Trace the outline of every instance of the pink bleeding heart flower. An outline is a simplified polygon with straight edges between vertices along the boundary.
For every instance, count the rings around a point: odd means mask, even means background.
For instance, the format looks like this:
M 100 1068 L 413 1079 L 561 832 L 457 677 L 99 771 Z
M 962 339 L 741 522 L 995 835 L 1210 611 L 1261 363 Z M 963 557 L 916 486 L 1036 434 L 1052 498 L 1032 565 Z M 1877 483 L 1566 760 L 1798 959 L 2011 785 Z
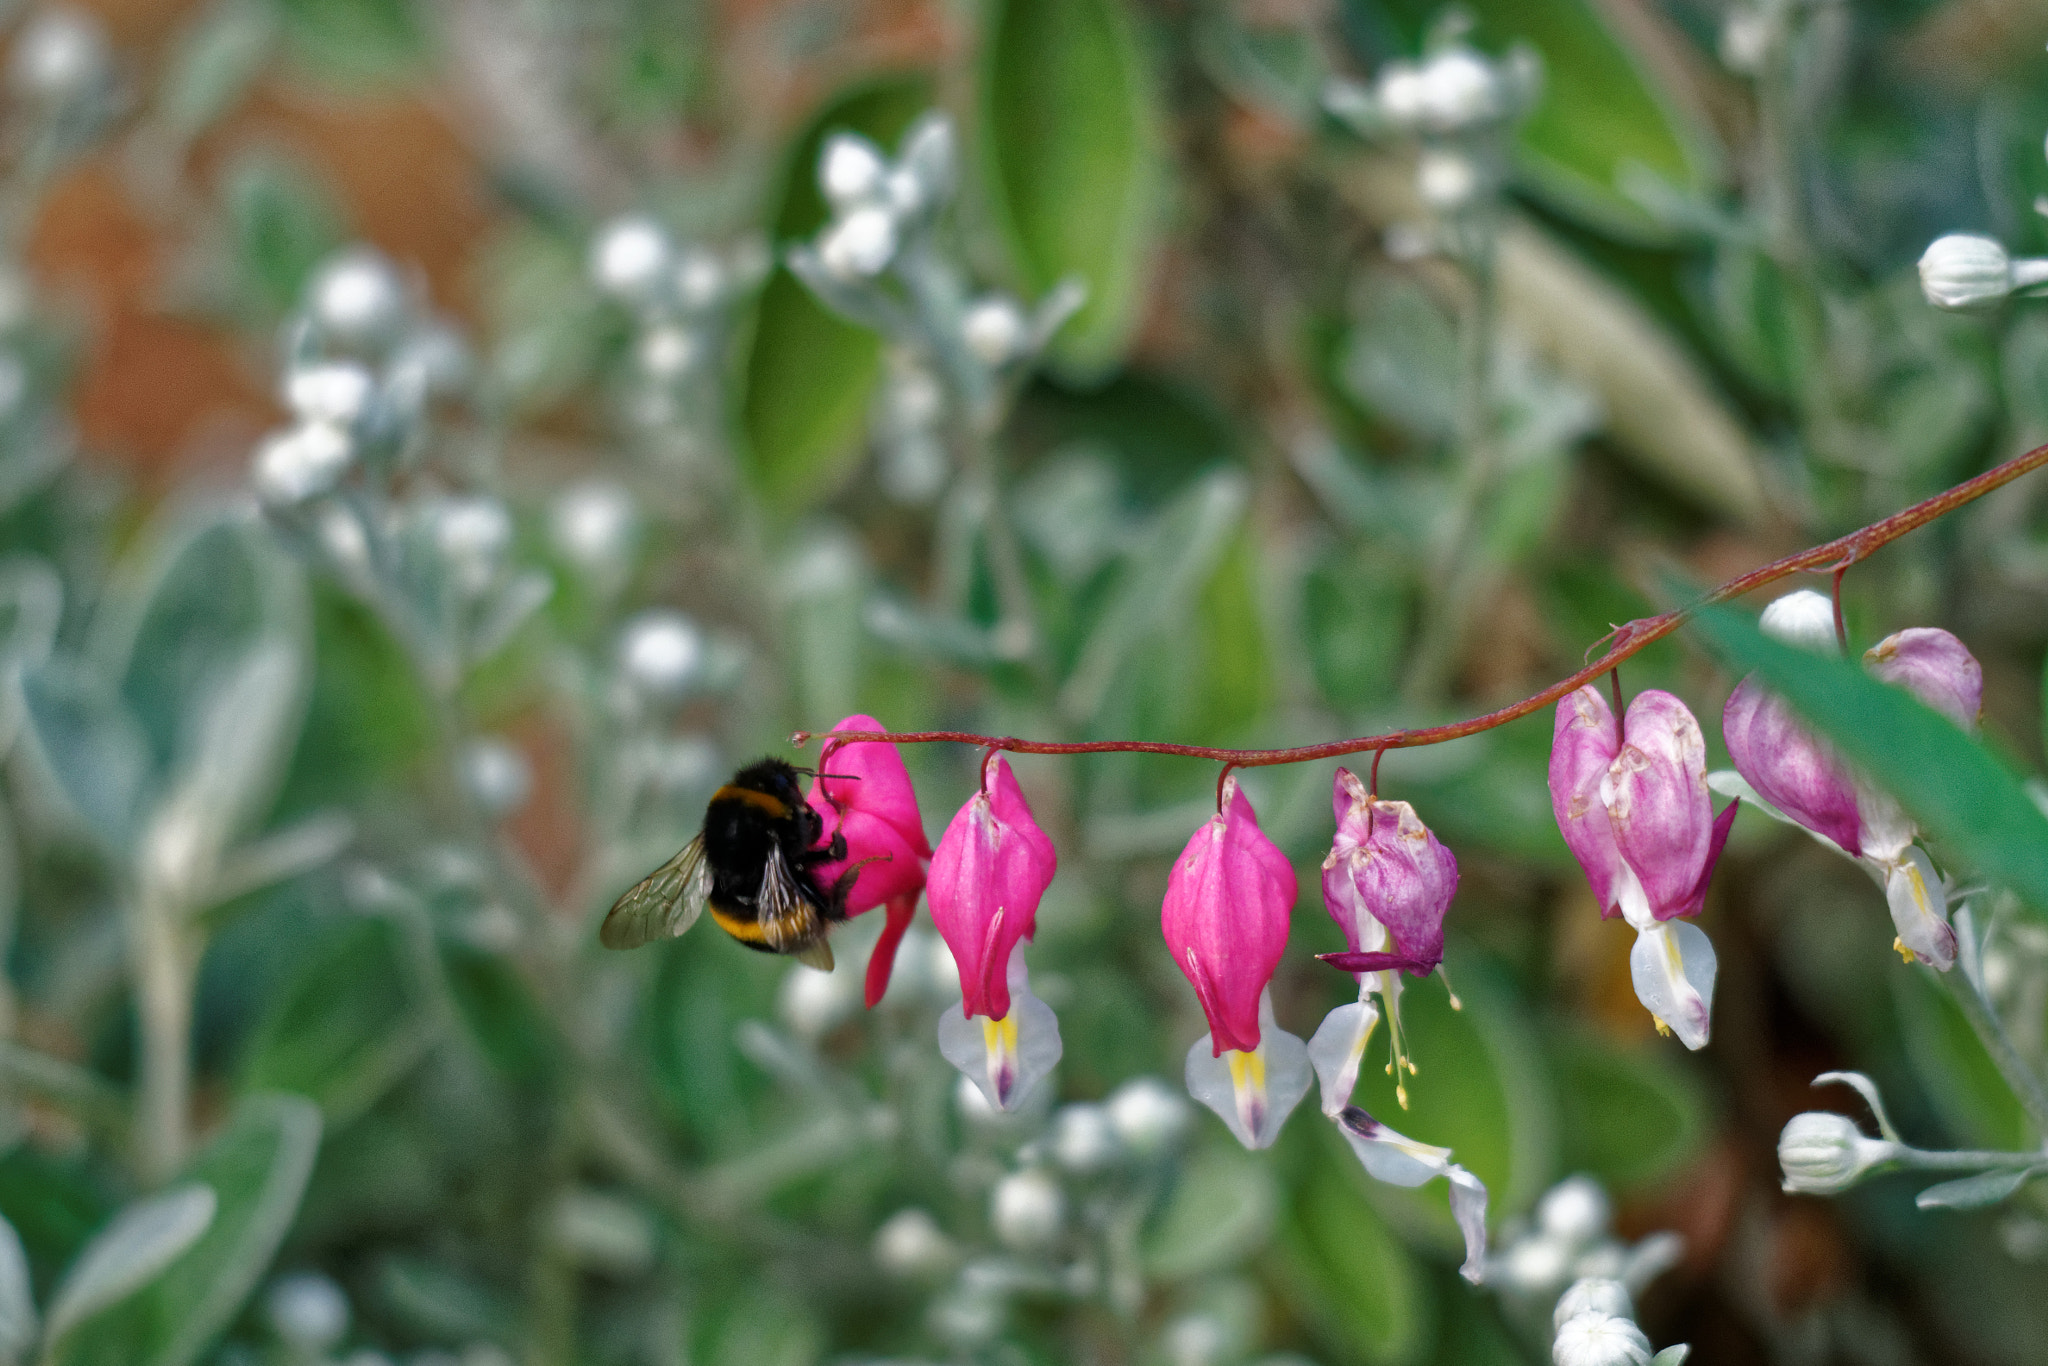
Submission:
M 1723 738 L 1734 766 L 1758 796 L 1798 824 L 1830 840 L 1853 857 L 1861 853 L 1862 822 L 1856 786 L 1831 749 L 1799 723 L 1784 702 L 1767 692 L 1752 674 L 1736 686 L 1723 711 Z
M 1009 1015 L 1008 963 L 1018 941 L 1034 936 L 1036 909 L 1057 868 L 1057 855 L 1050 837 L 1039 827 L 1007 761 L 993 753 L 983 763 L 983 785 L 950 821 L 931 860 L 927 893 L 934 922 L 959 967 L 964 1014 L 1000 1022 Z
M 846 858 L 818 866 L 815 874 L 820 885 L 831 887 L 849 868 L 860 868 L 847 899 L 848 915 L 856 915 L 885 904 L 887 921 L 868 964 L 864 998 L 871 1009 L 886 990 L 896 950 L 911 920 L 931 856 L 912 784 L 896 747 L 886 742 L 836 742 L 827 737 L 807 799 L 824 823 L 819 848 L 829 844 L 836 834 L 845 835 Z M 856 714 L 834 725 L 833 732 L 886 730 L 874 717 Z
M 1630 961 L 1637 992 L 1661 1027 L 1675 1031 L 1690 1049 L 1706 1043 L 1715 963 L 1707 937 L 1692 925 L 1670 923 L 1701 910 L 1711 874 L 1725 845 L 1737 804 L 1732 802 L 1716 819 L 1706 779 L 1704 736 L 1683 701 L 1661 690 L 1645 690 L 1629 706 L 1620 729 L 1605 699 L 1590 685 L 1559 702 L 1549 774 L 1554 813 L 1564 838 L 1586 874 L 1605 917 L 1623 916 L 1639 933 Z
M 1224 781 L 1220 811 L 1195 832 L 1172 868 L 1162 910 L 1162 930 L 1176 964 L 1192 984 L 1211 1027 L 1213 1054 L 1254 1051 L 1260 1043 L 1259 1001 L 1284 952 L 1298 883 L 1291 863 L 1259 827 L 1251 805 L 1232 776 Z
M 1432 834 L 1407 802 L 1375 800 L 1348 769 L 1337 769 L 1333 794 L 1338 832 L 1321 868 L 1325 906 L 1347 938 L 1348 952 L 1320 955 L 1321 960 L 1353 973 L 1401 970 L 1426 978 L 1443 960 L 1445 916 L 1458 883 L 1457 859 Z

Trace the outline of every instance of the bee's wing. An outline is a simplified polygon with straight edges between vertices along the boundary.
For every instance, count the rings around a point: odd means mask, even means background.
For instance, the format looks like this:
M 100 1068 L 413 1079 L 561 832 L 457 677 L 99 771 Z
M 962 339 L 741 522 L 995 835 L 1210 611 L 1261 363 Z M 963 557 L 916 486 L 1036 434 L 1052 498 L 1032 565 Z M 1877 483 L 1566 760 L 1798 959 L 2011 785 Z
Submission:
M 674 857 L 621 896 L 608 913 L 600 928 L 600 942 L 609 949 L 631 949 L 659 938 L 681 936 L 703 911 L 710 893 L 712 879 L 700 833 Z
M 762 882 L 756 901 L 756 919 L 762 930 L 763 942 L 774 952 L 797 954 L 802 961 L 811 961 L 803 956 L 822 948 L 829 959 L 829 949 L 824 942 L 824 924 L 815 905 L 806 897 L 779 844 L 772 847 L 764 869 Z

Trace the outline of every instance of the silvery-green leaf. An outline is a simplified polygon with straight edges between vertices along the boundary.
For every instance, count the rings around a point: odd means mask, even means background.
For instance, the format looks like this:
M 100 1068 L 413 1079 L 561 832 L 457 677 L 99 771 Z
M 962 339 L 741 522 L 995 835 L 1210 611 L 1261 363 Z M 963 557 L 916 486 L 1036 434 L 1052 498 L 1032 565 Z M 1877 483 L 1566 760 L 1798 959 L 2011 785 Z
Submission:
M 474 660 L 487 659 L 504 647 L 523 624 L 551 598 L 554 588 L 553 580 L 546 574 L 533 569 L 512 577 L 497 594 L 476 624 L 470 640 L 470 657 Z
M 179 769 L 173 776 L 169 802 L 188 803 L 208 824 L 206 852 L 210 869 L 230 841 L 260 820 L 272 800 L 299 731 L 306 686 L 307 660 L 289 641 L 274 635 L 262 639 L 220 677 L 212 689 L 192 697 L 193 713 L 184 724 Z
M 351 843 L 355 835 L 355 821 L 344 812 L 330 811 L 315 814 L 267 837 L 234 850 L 223 858 L 211 896 L 215 901 L 227 901 L 309 871 L 331 860 Z
M 69 659 L 56 658 L 23 676 L 23 695 L 29 728 L 47 772 L 92 832 L 114 851 L 124 850 L 133 836 L 142 799 L 154 776 L 149 744 L 143 729 L 104 677 Z
M 1682 1366 L 1689 1358 L 1691 1349 L 1689 1344 L 1674 1344 L 1658 1352 L 1651 1360 L 1651 1366 Z
M 226 1127 L 193 1162 L 187 1174 L 221 1192 L 218 1213 L 203 1234 L 157 1278 L 138 1293 L 80 1325 L 52 1358 L 51 1366 L 89 1366 L 117 1362 L 125 1366 L 189 1366 L 204 1355 L 233 1320 L 268 1269 L 299 1208 L 319 1145 L 322 1123 L 319 1107 L 302 1097 L 264 1094 L 243 1097 Z
M 88 1318 L 133 1294 L 159 1275 L 206 1231 L 214 1219 L 218 1202 L 212 1187 L 193 1183 L 128 1206 L 88 1243 L 59 1285 L 50 1306 L 47 1340 L 55 1343 Z
M 4 1216 L 0 1216 L 0 1366 L 14 1366 L 26 1353 L 37 1337 L 38 1326 L 26 1256 L 18 1235 Z
M 2039 1166 L 1981 1173 L 1973 1176 L 1938 1184 L 1921 1191 L 1916 1198 L 1916 1205 L 1922 1209 L 1972 1210 L 2000 1203 L 2014 1193 L 2031 1178 L 2041 1172 Z
M 179 145 L 198 135 L 240 97 L 267 57 L 276 29 L 270 7 L 241 0 L 223 0 L 188 30 L 178 46 L 159 101 L 158 120 L 164 125 L 165 133 Z

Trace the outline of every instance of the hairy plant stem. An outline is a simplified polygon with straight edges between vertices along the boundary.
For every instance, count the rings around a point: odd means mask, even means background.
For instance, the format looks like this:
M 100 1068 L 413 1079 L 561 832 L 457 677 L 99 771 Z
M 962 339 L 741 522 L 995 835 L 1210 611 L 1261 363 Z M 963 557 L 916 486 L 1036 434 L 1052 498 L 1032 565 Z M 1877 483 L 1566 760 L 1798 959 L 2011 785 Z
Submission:
M 1542 709 L 1601 676 L 1652 643 L 1673 633 L 1702 607 L 1736 598 L 1800 572 L 1830 572 L 1860 561 L 1875 550 L 2048 463 L 2048 445 L 2043 445 L 1928 499 L 1842 537 L 1779 559 L 1721 584 L 1693 604 L 1657 616 L 1624 623 L 1604 638 L 1607 650 L 1582 669 L 1523 700 L 1483 715 L 1446 725 L 1276 749 L 1233 749 L 1149 741 L 1046 742 L 958 731 L 832 732 L 835 742 L 965 743 L 1018 753 L 1063 754 L 1126 752 L 1169 754 L 1221 762 L 1237 767 L 1260 767 L 1312 761 L 1372 751 L 1438 744 L 1490 730 Z M 791 745 L 801 748 L 820 733 L 801 729 L 791 735 Z
M 184 1164 L 189 1150 L 193 1000 L 199 958 L 198 945 L 180 907 L 160 888 L 144 882 L 132 899 L 130 945 L 140 1043 L 140 1093 L 133 1117 L 134 1147 L 139 1172 L 145 1185 L 156 1186 L 168 1181 Z
M 1457 491 L 1426 580 L 1423 626 L 1402 688 L 1409 702 L 1432 702 L 1447 688 L 1471 626 L 1471 620 L 1493 568 L 1481 540 L 1501 474 L 1492 372 L 1498 317 L 1495 208 L 1489 204 L 1479 209 L 1468 226 L 1471 240 L 1462 258 L 1472 295 L 1463 322 L 1459 444 L 1464 458 Z
M 1962 972 L 1952 971 L 1938 974 L 1943 985 L 1979 1038 L 2008 1086 L 2027 1113 L 2038 1138 L 2048 1140 L 2048 1088 L 2041 1077 L 2021 1056 L 2006 1033 L 1995 1011 Z

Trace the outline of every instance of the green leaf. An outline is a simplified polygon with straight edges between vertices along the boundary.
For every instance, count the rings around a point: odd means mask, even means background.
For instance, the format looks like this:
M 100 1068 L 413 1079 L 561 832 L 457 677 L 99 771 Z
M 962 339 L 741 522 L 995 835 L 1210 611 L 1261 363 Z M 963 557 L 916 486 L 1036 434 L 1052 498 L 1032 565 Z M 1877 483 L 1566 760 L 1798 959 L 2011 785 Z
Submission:
M 223 196 L 232 237 L 229 246 L 235 305 L 263 320 L 282 317 L 296 305 L 315 267 L 342 244 L 344 214 L 327 187 L 308 170 L 264 151 L 239 157 L 229 169 Z
M 1054 357 L 1080 372 L 1098 372 L 1116 363 L 1140 317 L 1157 210 L 1159 119 L 1149 71 L 1129 13 L 1118 0 L 996 0 L 986 14 L 979 89 L 981 145 L 991 201 L 1027 290 L 1035 299 L 1069 276 L 1085 281 L 1088 301 L 1054 341 Z
M 1315 1126 L 1314 1159 L 1299 1181 L 1282 1235 L 1284 1274 L 1275 1281 L 1328 1350 L 1345 1359 L 1394 1366 L 1414 1359 L 1427 1343 L 1430 1311 L 1427 1282 L 1395 1232 L 1362 1193 L 1357 1162 L 1330 1124 L 1305 1114 L 1294 1121 Z
M 250 1040 L 240 1070 L 241 1089 L 283 1091 L 303 1095 L 319 1103 L 331 1130 L 362 1114 L 423 1055 L 435 1036 L 414 1011 L 408 994 L 397 929 L 386 919 L 352 918 L 332 930 L 272 1000 L 270 1010 Z
M 1855 767 L 1892 794 L 1959 865 L 2012 889 L 2039 914 L 2048 915 L 2048 822 L 2008 768 L 1949 721 L 1903 690 L 1876 681 L 1854 663 L 1813 654 L 1765 637 L 1746 616 L 1728 607 L 1702 608 L 1693 625 L 1711 651 L 1735 674 L 1752 670 Z
M 1395 691 L 1409 608 L 1408 584 L 1393 563 L 1373 561 L 1350 547 L 1329 553 L 1304 576 L 1302 587 L 1302 638 L 1319 689 L 1332 705 L 1351 715 L 1391 700 Z
M 14 1366 L 26 1353 L 38 1336 L 38 1320 L 31 1293 L 30 1271 L 24 1247 L 12 1224 L 0 1216 L 0 1366 Z
M 1947 1131 L 1964 1145 L 2023 1150 L 2039 1141 L 2025 1111 L 1961 1009 L 1930 973 L 1900 969 L 1895 958 L 1887 966 L 1907 1058 L 1914 1076 L 1933 1103 Z
M 753 1287 L 715 1297 L 697 1328 L 698 1347 L 688 1358 L 712 1366 L 812 1366 L 822 1358 L 828 1340 L 814 1313 L 802 1301 L 770 1289 Z
M 427 51 L 426 28 L 410 0 L 270 0 L 279 12 L 286 38 L 296 56 L 328 81 L 353 86 L 366 81 L 391 81 L 406 74 L 420 63 Z
M 52 1345 L 61 1342 L 72 1329 L 130 1296 L 155 1279 L 208 1229 L 215 1217 L 219 1201 L 212 1186 L 189 1183 L 124 1208 L 82 1251 L 51 1299 L 47 1336 Z
M 41 758 L 69 802 L 110 853 L 124 852 L 134 834 L 144 797 L 154 777 L 150 747 L 142 727 L 101 674 L 61 657 L 27 674 L 21 682 L 27 718 Z
M 1226 1269 L 1263 1244 L 1272 1228 L 1278 1199 L 1269 1165 L 1233 1145 L 1214 1143 L 1198 1152 L 1182 1166 L 1173 1190 L 1144 1233 L 1141 1252 L 1148 1274 L 1166 1281 Z
M 739 415 L 744 465 L 761 495 L 782 509 L 795 509 L 825 496 L 850 473 L 857 440 L 865 426 L 870 395 L 881 371 L 881 339 L 829 313 L 786 268 L 777 268 L 761 291 L 746 352 Z M 783 170 L 783 187 L 773 227 L 778 244 L 807 239 L 827 220 L 828 212 L 815 180 L 818 155 L 827 136 L 838 131 L 858 132 L 889 147 L 930 100 L 929 84 L 921 78 L 899 78 L 860 86 L 830 103 L 790 149 Z
M 1916 1197 L 1916 1206 L 1921 1209 L 1946 1209 L 1962 1211 L 1987 1207 L 2001 1202 L 2013 1194 L 2031 1178 L 2041 1173 L 2041 1167 L 2008 1170 L 1987 1172 L 1925 1188 Z
M 1677 1169 L 1700 1144 L 1705 1119 L 1701 1097 L 1684 1075 L 1653 1050 L 1620 1048 L 1588 1036 L 1559 1038 L 1549 1050 L 1560 1117 L 1560 1169 L 1590 1173 L 1616 1191 L 1650 1185 Z
M 267 1271 L 297 1211 L 319 1146 L 322 1124 L 317 1106 L 296 1096 L 262 1095 L 244 1098 L 228 1126 L 195 1161 L 183 1179 L 209 1186 L 219 1195 L 219 1210 L 203 1235 L 144 1290 L 99 1315 L 72 1334 L 58 1359 L 67 1366 L 120 1362 L 128 1366 L 187 1366 L 199 1359 L 239 1313 L 252 1290 Z
M 182 155 L 184 148 L 242 97 L 259 73 L 271 51 L 276 30 L 274 13 L 256 0 L 219 0 L 182 33 L 157 100 L 156 116 L 172 146 Z
M 517 1307 L 492 1287 L 455 1268 L 433 1260 L 405 1254 L 391 1254 L 380 1261 L 375 1284 L 385 1307 L 392 1315 L 425 1336 L 447 1340 L 476 1339 L 504 1343 L 513 1338 L 518 1315 Z

